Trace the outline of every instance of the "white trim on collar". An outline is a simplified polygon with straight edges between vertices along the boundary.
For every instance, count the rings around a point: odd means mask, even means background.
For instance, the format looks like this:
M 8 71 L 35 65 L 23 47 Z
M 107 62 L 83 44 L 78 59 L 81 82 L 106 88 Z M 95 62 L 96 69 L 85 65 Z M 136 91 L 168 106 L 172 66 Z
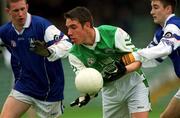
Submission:
M 99 32 L 97 28 L 94 28 L 95 32 L 95 42 L 100 42 L 100 36 Z
M 175 14 L 170 14 L 172 15 L 169 15 L 165 21 L 163 28 L 164 30 L 165 26 L 166 28 L 167 22 L 171 17 L 175 16 Z
M 31 20 L 31 14 L 29 13 L 27 13 L 27 18 L 25 23 L 23 27 L 24 28 L 28 28 L 30 26 Z
M 94 50 L 97 44 L 97 42 L 100 42 L 100 35 L 98 29 L 94 27 L 95 33 L 95 41 L 93 45 L 92 46 L 81 44 L 84 46 L 88 48 L 93 50 L 93 48 Z

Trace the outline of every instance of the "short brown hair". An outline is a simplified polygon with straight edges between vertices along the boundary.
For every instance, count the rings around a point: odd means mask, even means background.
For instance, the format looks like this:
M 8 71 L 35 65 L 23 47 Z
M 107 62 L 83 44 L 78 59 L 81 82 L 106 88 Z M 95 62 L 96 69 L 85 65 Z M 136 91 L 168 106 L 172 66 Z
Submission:
M 69 11 L 64 14 L 64 18 L 67 19 L 68 18 L 78 20 L 82 26 L 87 22 L 90 22 L 91 27 L 93 27 L 93 18 L 91 12 L 85 7 L 75 7 L 75 8 Z
M 172 12 L 174 13 L 176 8 L 177 2 L 176 0 L 157 0 L 160 1 L 163 5 L 165 7 L 169 5 L 172 6 Z M 157 1 L 155 0 L 150 0 L 153 1 Z
M 19 1 L 23 1 L 21 0 L 6 0 L 6 7 L 9 8 L 10 8 L 10 3 L 14 3 Z M 23 0 L 26 2 L 27 2 L 27 0 Z

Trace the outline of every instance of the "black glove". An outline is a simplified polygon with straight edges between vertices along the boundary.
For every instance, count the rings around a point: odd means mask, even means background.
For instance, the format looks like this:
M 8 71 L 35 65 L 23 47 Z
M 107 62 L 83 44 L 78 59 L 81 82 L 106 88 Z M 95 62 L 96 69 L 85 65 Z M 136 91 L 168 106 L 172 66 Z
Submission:
M 121 61 L 115 61 L 112 67 L 112 64 L 110 68 L 112 69 L 106 69 L 108 70 L 104 72 L 104 78 L 103 76 L 104 82 L 110 82 L 118 79 L 125 75 L 127 70 L 124 63 L 120 60 Z M 109 66 L 105 67 L 108 68 L 108 67 Z
M 74 101 L 70 104 L 71 107 L 76 106 L 76 105 L 80 107 L 84 106 L 89 102 L 91 98 L 96 97 L 99 95 L 97 94 L 93 95 L 95 96 L 91 96 L 87 94 L 85 96 L 81 96 L 79 97 Z
M 45 42 L 43 41 L 36 40 L 32 42 L 30 46 L 30 50 L 37 54 L 41 56 L 48 57 L 51 55 L 50 51 L 49 51 Z

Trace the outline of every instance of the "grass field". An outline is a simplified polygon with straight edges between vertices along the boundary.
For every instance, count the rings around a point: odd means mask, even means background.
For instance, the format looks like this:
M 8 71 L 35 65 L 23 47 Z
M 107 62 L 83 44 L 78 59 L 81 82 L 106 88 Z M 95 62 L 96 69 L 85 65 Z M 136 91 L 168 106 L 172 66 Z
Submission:
M 62 117 L 60 118 L 102 118 L 102 110 L 100 106 L 96 107 L 90 106 L 85 106 L 87 107 L 79 108 L 72 108 L 68 107 L 66 108 L 64 113 Z M 162 112 L 165 107 L 164 105 L 153 105 L 152 108 L 153 110 L 150 112 L 149 117 L 150 118 L 159 118 L 160 113 Z M 23 118 L 27 118 L 27 117 L 26 113 L 23 117 Z
M 65 93 L 64 91 L 65 97 L 64 103 L 65 105 L 65 110 L 64 115 L 60 118 L 102 118 L 101 98 L 100 95 L 95 99 L 91 101 L 88 105 L 82 108 L 78 108 L 78 107 L 71 108 L 69 105 L 70 102 L 76 98 L 79 94 L 75 89 L 74 82 L 74 75 L 67 61 L 68 60 L 63 60 L 65 71 L 64 71 L 66 79 L 65 84 Z M 1 60 L 0 62 L 0 87 L 1 85 L 0 92 L 0 107 L 1 109 L 3 104 L 5 100 L 5 99 L 9 92 L 11 87 L 11 73 L 10 69 L 6 68 L 2 62 Z M 175 89 L 174 91 L 167 95 L 167 96 L 160 98 L 159 99 L 156 103 L 152 105 L 152 112 L 150 112 L 150 114 L 149 118 L 159 118 L 160 113 L 164 110 L 171 97 L 173 96 L 176 91 Z M 157 68 L 157 70 L 146 70 L 147 76 L 149 78 L 153 78 L 154 74 L 157 74 L 156 72 L 161 68 L 164 68 L 164 66 Z M 26 113 L 23 117 L 23 118 L 27 118 L 27 117 Z M 166 65 L 168 64 L 163 64 Z M 151 74 L 152 72 L 153 74 Z

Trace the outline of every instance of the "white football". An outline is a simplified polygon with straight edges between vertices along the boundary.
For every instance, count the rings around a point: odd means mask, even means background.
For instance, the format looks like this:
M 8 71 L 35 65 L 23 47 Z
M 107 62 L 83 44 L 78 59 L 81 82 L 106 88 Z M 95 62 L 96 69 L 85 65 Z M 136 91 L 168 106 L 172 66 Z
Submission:
M 103 80 L 102 76 L 100 72 L 93 68 L 86 68 L 82 70 L 76 75 L 75 80 L 75 85 L 78 91 L 82 93 L 89 93 L 87 94 L 92 95 L 98 93 L 103 86 Z

